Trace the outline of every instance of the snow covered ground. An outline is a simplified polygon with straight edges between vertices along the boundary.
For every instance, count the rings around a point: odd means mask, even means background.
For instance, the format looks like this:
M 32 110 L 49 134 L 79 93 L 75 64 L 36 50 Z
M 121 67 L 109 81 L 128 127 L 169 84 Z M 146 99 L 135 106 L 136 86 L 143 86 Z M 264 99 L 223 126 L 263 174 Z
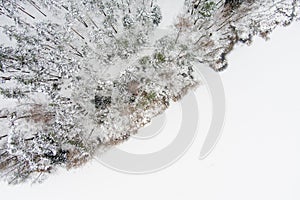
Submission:
M 199 102 L 200 124 L 198 137 L 190 149 L 183 158 L 170 167 L 157 173 L 145 175 L 130 175 L 116 172 L 101 165 L 95 161 L 79 169 L 68 172 L 60 171 L 55 175 L 49 177 L 43 184 L 31 186 L 27 185 L 10 186 L 0 183 L 0 190 L 1 198 L 13 200 L 22 198 L 31 199 L 89 199 L 100 198 L 107 199 L 111 198 L 142 199 L 201 199 L 210 200 L 229 199 L 233 200 L 272 199 L 281 199 L 298 200 L 300 196 L 299 188 L 300 184 L 300 160 L 299 156 L 300 148 L 299 122 L 300 112 L 299 74 L 300 70 L 299 66 L 300 24 L 296 23 L 289 27 L 276 30 L 271 36 L 271 40 L 267 42 L 257 39 L 251 47 L 239 47 L 229 57 L 230 66 L 225 72 L 221 73 L 227 100 L 226 122 L 222 137 L 212 154 L 204 160 L 198 160 L 199 155 L 211 115 L 209 94 L 205 87 L 200 87 L 197 91 Z M 167 112 L 168 123 L 175 122 L 180 111 L 177 105 L 173 105 Z M 169 129 L 170 124 L 166 124 L 166 128 L 161 134 L 170 136 L 159 141 L 163 145 L 171 139 L 170 131 L 177 128 L 175 126 Z M 169 5 L 173 5 L 172 12 L 177 8 L 178 4 L 170 4 L 171 0 L 162 0 L 166 10 Z M 131 150 L 139 151 L 138 146 L 133 146 Z M 163 22 L 163 26 L 167 26 L 169 22 Z M 146 141 L 138 141 L 140 145 Z

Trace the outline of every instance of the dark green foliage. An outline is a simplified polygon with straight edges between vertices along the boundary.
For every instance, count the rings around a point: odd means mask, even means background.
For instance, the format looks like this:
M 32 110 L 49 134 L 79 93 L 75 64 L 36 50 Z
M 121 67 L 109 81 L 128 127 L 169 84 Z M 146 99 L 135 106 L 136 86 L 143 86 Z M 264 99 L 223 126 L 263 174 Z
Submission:
M 3 72 L 3 65 L 0 59 L 0 72 Z
M 151 102 L 152 101 L 156 98 L 156 93 L 154 92 L 149 92 L 151 93 L 147 93 L 145 97 L 146 97 L 147 100 Z
M 229 5 L 234 8 L 239 6 L 244 0 L 225 0 L 225 5 Z
M 153 20 L 153 24 L 157 25 L 157 27 L 160 23 L 162 19 L 162 15 L 161 12 L 160 7 L 156 6 L 155 5 L 151 13 L 152 15 Z
M 155 53 L 154 56 L 155 59 L 158 63 L 162 63 L 166 62 L 166 57 L 163 53 L 159 52 L 157 53 Z
M 25 97 L 26 95 L 23 91 L 18 88 L 10 89 L 6 89 L 0 88 L 0 94 L 7 98 L 11 98 L 16 99 Z
M 214 9 L 216 5 L 215 2 L 211 1 L 206 1 L 203 5 L 199 11 L 200 14 L 204 17 L 211 17 L 212 13 L 212 12 Z
M 51 151 L 49 151 L 44 154 L 44 158 L 45 157 L 51 160 L 52 164 L 59 164 L 66 163 L 67 159 L 67 157 L 68 151 L 60 149 L 55 154 Z
M 95 95 L 95 99 L 94 101 L 96 110 L 97 109 L 106 109 L 111 103 L 111 98 L 112 100 L 111 96 L 105 96 Z
M 133 20 L 129 15 L 125 15 L 123 18 L 123 26 L 126 28 L 130 28 L 134 25 L 134 21 Z
M 194 8 L 196 12 L 194 12 L 194 13 L 198 12 L 201 16 L 206 18 L 207 17 L 211 17 L 212 14 L 214 9 L 215 9 L 216 5 L 217 4 L 213 1 L 209 0 L 206 0 L 202 1 L 198 1 L 193 4 L 193 8 Z
M 150 61 L 150 57 L 149 56 L 146 56 L 142 57 L 139 61 L 139 62 L 141 65 L 145 65 L 149 63 Z

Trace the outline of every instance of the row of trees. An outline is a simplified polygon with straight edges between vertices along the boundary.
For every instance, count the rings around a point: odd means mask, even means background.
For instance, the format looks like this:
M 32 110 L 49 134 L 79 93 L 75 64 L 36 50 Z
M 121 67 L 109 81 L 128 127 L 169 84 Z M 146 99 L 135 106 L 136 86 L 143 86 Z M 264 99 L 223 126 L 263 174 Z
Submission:
M 181 36 L 177 40 L 181 43 L 189 44 L 191 51 L 186 53 L 194 53 L 195 56 L 200 62 L 209 64 L 214 69 L 217 71 L 222 71 L 229 65 L 225 56 L 232 51 L 236 43 L 240 42 L 248 44 L 251 44 L 253 36 L 258 35 L 267 38 L 270 33 L 278 26 L 286 26 L 296 19 L 299 14 L 299 1 L 295 0 L 287 0 L 283 1 L 279 0 L 267 0 L 263 1 L 243 0 L 185 0 L 185 14 L 179 17 L 177 29 Z M 185 21 L 185 25 L 188 25 L 187 31 L 183 31 L 180 21 Z
M 159 6 L 154 1 L 134 0 L 104 0 L 100 1 L 88 0 L 81 1 L 75 0 L 31 0 L 23 1 L 0 1 L 0 29 L 8 40 L 0 46 L 0 101 L 5 102 L 0 105 L 0 148 L 0 175 L 10 183 L 19 183 L 27 180 L 40 181 L 59 166 L 70 168 L 79 166 L 92 158 L 96 151 L 104 151 L 109 147 L 127 139 L 169 106 L 170 101 L 177 101 L 190 89 L 199 83 L 195 69 L 197 62 L 206 63 L 218 72 L 227 67 L 226 56 L 238 42 L 250 43 L 254 34 L 266 37 L 277 25 L 287 25 L 299 15 L 299 2 L 295 0 L 267 0 L 263 1 L 243 0 L 186 0 L 183 12 L 179 17 L 170 34 L 159 38 L 152 37 L 162 18 Z
M 77 166 L 89 160 L 97 148 L 111 133 L 103 132 L 106 126 L 111 126 L 103 118 L 112 102 L 112 96 L 100 96 L 98 89 L 106 68 L 117 67 L 116 62 L 123 64 L 145 46 L 154 29 L 161 21 L 160 9 L 154 1 L 109 0 L 97 1 L 57 0 L 44 1 L 40 0 L 32 0 L 28 1 L 0 1 L 0 12 L 1 30 L 10 42 L 0 46 L 0 87 L 1 101 L 6 102 L 0 106 L 0 124 L 3 128 L 0 132 L 0 171 L 3 177 L 10 183 L 17 183 L 27 180 L 38 181 L 61 165 L 68 168 Z

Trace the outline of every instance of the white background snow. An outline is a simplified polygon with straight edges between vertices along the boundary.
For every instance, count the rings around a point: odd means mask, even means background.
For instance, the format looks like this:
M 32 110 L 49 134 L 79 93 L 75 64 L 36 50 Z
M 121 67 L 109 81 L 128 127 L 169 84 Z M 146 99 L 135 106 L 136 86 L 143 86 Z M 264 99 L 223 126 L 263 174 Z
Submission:
M 238 200 L 269 199 L 276 200 L 283 199 L 296 200 L 300 199 L 300 123 L 300 78 L 299 50 L 300 42 L 300 23 L 298 22 L 287 28 L 279 28 L 271 36 L 271 40 L 267 42 L 257 38 L 251 47 L 239 47 L 229 56 L 230 66 L 225 72 L 221 73 L 227 100 L 226 122 L 222 137 L 211 155 L 204 160 L 198 160 L 200 151 L 211 116 L 209 94 L 203 86 L 196 91 L 199 97 L 200 124 L 198 137 L 191 148 L 182 159 L 170 167 L 157 173 L 145 175 L 128 175 L 113 171 L 101 165 L 95 161 L 79 169 L 68 172 L 60 171 L 48 179 L 41 185 L 27 185 L 9 186 L 0 182 L 0 191 L 1 199 L 34 199 L 50 200 L 57 199 L 119 199 L 144 200 L 165 199 L 216 200 L 223 199 Z M 182 0 L 161 0 L 164 16 L 170 19 L 163 22 L 163 27 L 171 23 L 182 4 Z M 174 105 L 167 113 L 169 123 L 178 120 L 176 113 L 181 111 Z M 167 127 L 164 133 L 168 135 L 169 130 Z

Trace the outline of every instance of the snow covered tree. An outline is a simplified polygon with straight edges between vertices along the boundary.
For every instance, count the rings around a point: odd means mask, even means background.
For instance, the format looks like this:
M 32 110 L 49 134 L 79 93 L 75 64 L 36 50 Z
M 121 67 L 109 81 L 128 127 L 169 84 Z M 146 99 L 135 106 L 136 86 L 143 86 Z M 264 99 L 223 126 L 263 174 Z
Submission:
M 194 0 L 185 0 L 185 20 L 189 21 L 193 25 L 190 30 L 186 35 L 181 37 L 183 43 L 190 43 L 192 50 L 197 56 L 201 62 L 208 63 L 211 67 L 217 71 L 223 70 L 228 66 L 226 56 L 234 47 L 236 43 L 241 42 L 249 44 L 251 43 L 253 36 L 258 35 L 267 38 L 274 28 L 281 25 L 286 26 L 296 19 L 299 14 L 299 1 L 295 0 L 274 0 L 267 0 L 263 1 L 257 0 L 245 0 L 241 1 L 231 0 L 222 1 L 212 0 L 208 1 Z M 189 41 L 186 40 L 188 34 L 189 38 Z M 207 9 L 203 13 L 203 8 Z
M 0 126 L 0 169 L 1 177 L 10 183 L 15 184 L 29 180 L 39 182 L 59 167 L 73 168 L 86 163 L 97 152 L 103 152 L 112 146 L 126 140 L 168 107 L 170 102 L 179 100 L 190 89 L 198 85 L 199 81 L 195 72 L 196 62 L 206 63 L 218 72 L 227 67 L 226 55 L 233 49 L 235 44 L 239 42 L 250 44 L 254 35 L 259 35 L 265 38 L 278 25 L 287 26 L 299 16 L 299 1 L 295 0 L 247 0 L 241 1 L 231 0 L 186 0 L 183 12 L 179 16 L 171 34 L 160 37 L 153 36 L 162 18 L 161 10 L 155 1 L 133 0 L 104 0 L 100 1 L 88 0 L 2 0 L 0 4 L 0 21 L 1 37 L 0 58 Z

